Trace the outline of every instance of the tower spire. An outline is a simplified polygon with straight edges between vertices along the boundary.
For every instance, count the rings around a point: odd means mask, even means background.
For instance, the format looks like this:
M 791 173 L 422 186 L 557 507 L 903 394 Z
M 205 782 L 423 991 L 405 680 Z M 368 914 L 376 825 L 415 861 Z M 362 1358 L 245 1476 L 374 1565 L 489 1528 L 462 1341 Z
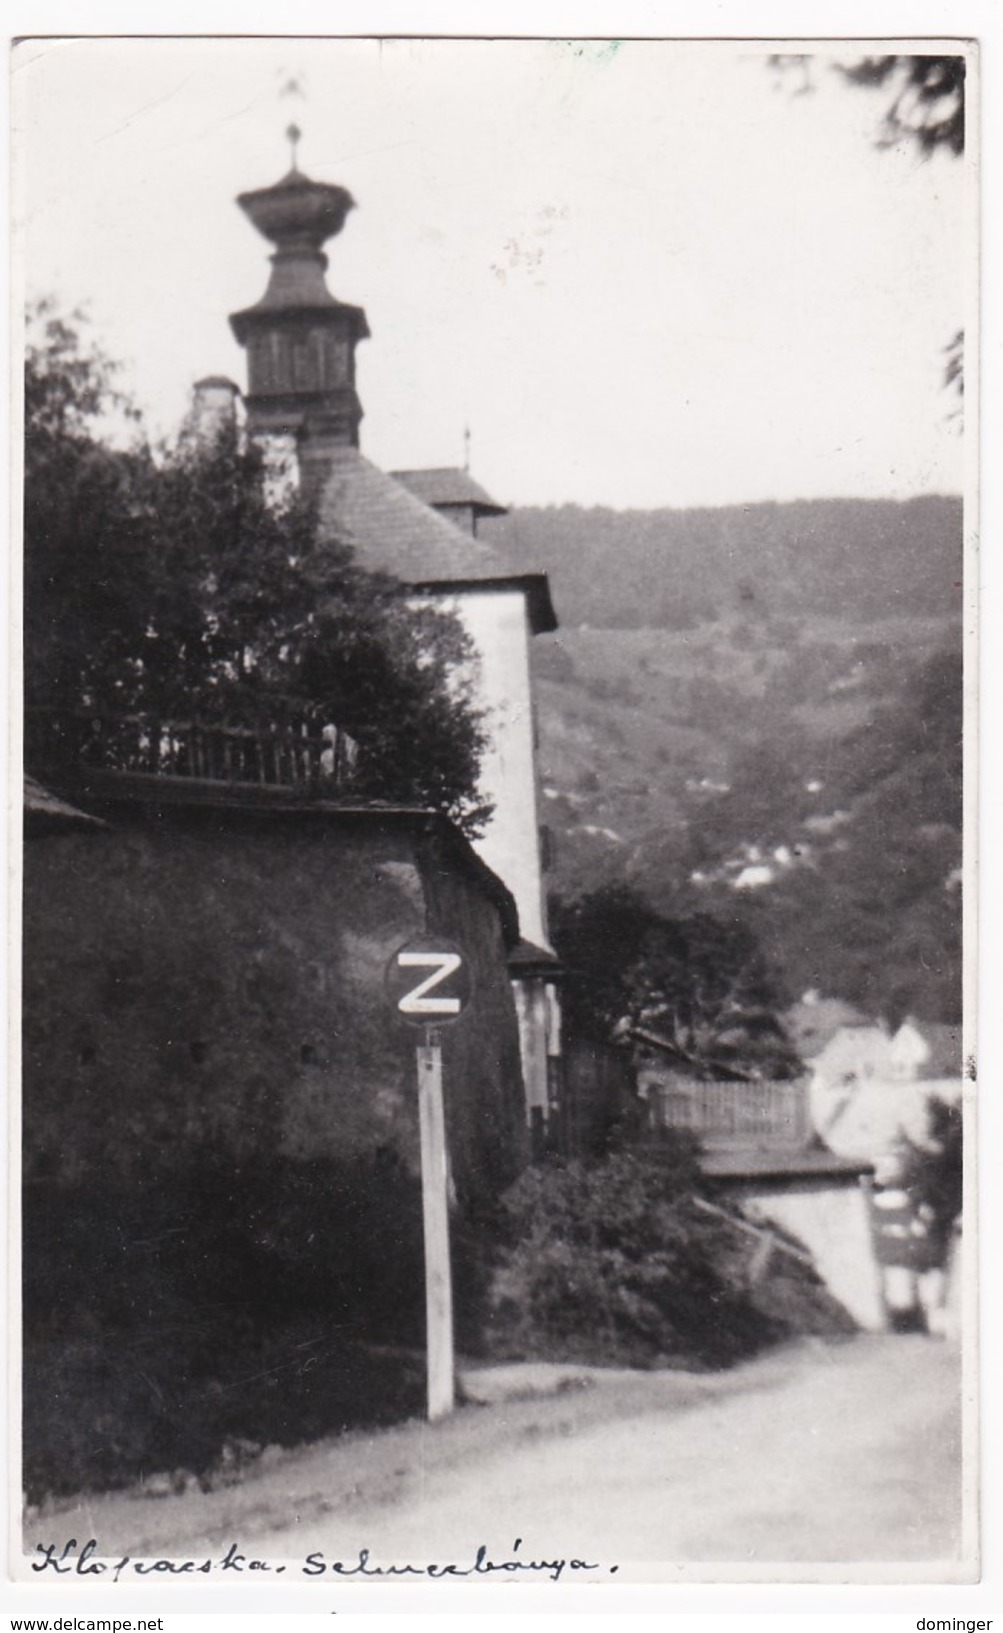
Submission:
M 279 101 L 296 97 L 301 103 L 306 97 L 303 75 L 298 72 L 286 73 L 279 92 Z M 294 116 L 286 129 L 285 135 L 290 144 L 291 154 L 291 173 L 298 173 L 298 146 L 303 134 Z
M 297 153 L 298 145 L 303 135 L 297 123 L 293 122 L 287 128 L 285 134 L 290 144 L 291 154 L 291 168 L 293 172 L 298 172 Z
M 268 289 L 256 304 L 230 316 L 235 338 L 248 352 L 248 429 L 252 435 L 295 435 L 299 446 L 301 471 L 319 469 L 324 449 L 345 444 L 357 446 L 362 409 L 355 388 L 355 346 L 370 333 L 363 310 L 336 300 L 327 286 L 325 243 L 339 234 L 354 202 L 346 188 L 313 180 L 298 168 L 299 126 L 293 121 L 285 131 L 292 151 L 292 168 L 276 185 L 240 195 L 237 202 L 257 230 L 274 245 Z M 300 88 L 293 80 L 283 94 Z

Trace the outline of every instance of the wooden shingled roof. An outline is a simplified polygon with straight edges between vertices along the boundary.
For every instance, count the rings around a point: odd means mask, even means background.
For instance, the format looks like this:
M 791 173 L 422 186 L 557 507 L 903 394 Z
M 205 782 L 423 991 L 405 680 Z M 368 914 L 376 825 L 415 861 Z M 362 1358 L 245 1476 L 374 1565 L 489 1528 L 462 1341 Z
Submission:
M 503 515 L 507 508 L 494 501 L 480 485 L 465 470 L 458 468 L 429 468 L 427 469 L 393 471 L 391 476 L 427 505 L 470 506 L 478 515 Z
M 359 565 L 369 570 L 386 572 L 415 588 L 439 591 L 469 588 L 499 589 L 518 586 L 527 594 L 532 627 L 536 633 L 557 627 L 545 574 L 515 575 L 504 558 L 484 542 L 460 530 L 388 474 L 380 470 L 353 447 L 345 446 L 330 452 L 330 473 L 321 492 L 317 540 L 343 541 L 352 547 Z

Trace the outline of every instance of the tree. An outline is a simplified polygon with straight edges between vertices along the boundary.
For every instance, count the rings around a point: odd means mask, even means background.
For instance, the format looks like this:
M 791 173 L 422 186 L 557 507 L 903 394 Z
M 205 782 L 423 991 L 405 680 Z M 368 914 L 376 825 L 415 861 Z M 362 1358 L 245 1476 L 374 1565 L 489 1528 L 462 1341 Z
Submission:
M 932 1098 L 927 1103 L 927 1138 L 921 1143 L 910 1140 L 903 1141 L 900 1151 L 902 1162 L 902 1184 L 909 1194 L 913 1204 L 927 1223 L 934 1263 L 942 1267 L 947 1261 L 952 1233 L 962 1213 L 964 1173 L 964 1136 L 963 1113 L 961 1104 Z
M 25 687 L 28 709 L 65 723 L 84 715 L 102 723 L 103 751 L 116 763 L 115 721 L 125 716 L 256 727 L 295 724 L 319 733 L 334 722 L 360 745 L 352 791 L 362 796 L 419 804 L 445 812 L 473 833 L 487 814 L 475 791 L 485 731 L 472 697 L 472 650 L 456 620 L 431 605 L 410 604 L 396 580 L 361 570 L 344 544 L 316 548 L 314 507 L 296 492 L 280 504 L 267 497 L 262 455 L 231 427 L 208 441 L 187 435 L 157 455 L 139 433 L 135 417 L 116 391 L 114 367 L 72 322 L 43 307 L 27 351 L 25 390 Z M 131 423 L 135 435 L 119 447 L 109 432 Z
M 885 109 L 875 142 L 880 149 L 912 144 L 926 157 L 941 151 L 957 157 L 964 154 L 966 61 L 963 55 L 890 54 L 866 55 L 849 62 L 835 62 L 832 67 L 852 86 L 885 94 Z M 944 348 L 946 358 L 944 382 L 960 401 L 964 395 L 964 330 L 958 329 Z M 810 74 L 811 57 L 780 53 L 770 58 L 773 68 L 783 71 L 799 68 L 802 78 L 797 95 L 813 89 Z
M 965 96 L 966 62 L 964 56 L 914 55 L 892 54 L 878 57 L 866 56 L 853 63 L 839 67 L 846 81 L 860 88 L 881 90 L 890 95 L 877 140 L 879 147 L 893 147 L 905 142 L 915 145 L 925 157 L 945 151 L 958 158 L 965 148 Z M 944 348 L 946 358 L 944 382 L 960 401 L 964 395 L 964 330 L 958 329 Z
M 687 1068 L 703 1078 L 730 1077 L 740 1080 L 798 1076 L 802 1066 L 777 1017 L 779 993 L 754 934 L 743 925 L 699 914 L 671 920 L 653 911 L 628 887 L 614 884 L 569 905 L 558 904 L 554 917 L 554 940 L 566 969 L 565 1004 L 569 1028 L 599 1039 L 656 1041 Z
M 727 876 L 701 887 L 709 913 L 740 912 L 769 957 L 796 971 L 799 988 L 816 987 L 883 1017 L 893 1029 L 908 1014 L 949 1023 L 960 1021 L 962 954 L 961 920 L 963 699 L 961 655 L 952 646 L 936 650 L 916 664 L 899 657 L 894 678 L 881 684 L 878 670 L 868 693 L 859 693 L 862 716 L 853 730 L 827 738 L 823 751 L 791 734 L 797 752 L 790 763 L 768 743 L 764 753 L 743 755 L 729 776 L 731 791 L 712 810 L 701 834 L 711 863 L 734 850 L 740 837 L 756 841 L 767 855 L 782 843 L 793 860 L 764 889 L 737 893 Z M 805 770 L 812 766 L 821 772 L 817 795 L 807 792 Z M 761 805 L 763 786 L 770 790 L 770 799 Z
M 880 56 L 865 56 L 849 64 L 836 64 L 838 70 L 850 84 L 861 88 L 884 91 L 889 97 L 877 143 L 888 148 L 904 141 L 915 143 L 925 156 L 944 149 L 957 157 L 965 151 L 965 92 L 966 62 L 964 56 L 889 54 Z
M 834 71 L 854 87 L 884 93 L 886 106 L 876 140 L 880 147 L 893 147 L 904 141 L 917 145 L 924 155 L 945 150 L 957 157 L 964 152 L 966 59 L 961 55 L 907 54 L 886 53 L 830 63 Z M 812 68 L 815 58 L 803 53 L 771 54 L 769 65 L 784 76 L 798 72 L 801 77 L 794 94 L 803 95 L 815 90 Z
M 24 507 L 25 683 L 28 706 L 74 705 L 86 698 L 103 668 L 119 669 L 122 651 L 140 620 L 144 581 L 151 569 L 139 547 L 132 491 L 149 453 L 138 441 L 122 451 L 107 440 L 108 422 L 123 405 L 114 385 L 114 368 L 97 346 L 83 341 L 77 328 L 44 302 L 33 314 L 25 367 Z

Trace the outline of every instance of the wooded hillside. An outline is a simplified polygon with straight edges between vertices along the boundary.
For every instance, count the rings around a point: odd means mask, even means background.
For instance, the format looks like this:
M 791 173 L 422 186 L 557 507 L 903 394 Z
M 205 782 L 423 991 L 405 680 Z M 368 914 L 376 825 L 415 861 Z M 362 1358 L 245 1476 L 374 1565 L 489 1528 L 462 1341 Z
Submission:
M 957 1020 L 960 1008 L 961 654 L 962 506 L 957 498 L 930 497 L 907 501 L 818 501 L 694 511 L 619 512 L 571 507 L 519 510 L 484 531 L 518 569 L 548 571 L 562 629 L 536 642 L 545 818 L 556 836 L 555 893 L 568 898 L 614 880 L 628 879 L 662 912 L 704 910 L 754 927 L 794 998 L 811 985 L 893 1018 L 906 1010 L 930 1019 Z

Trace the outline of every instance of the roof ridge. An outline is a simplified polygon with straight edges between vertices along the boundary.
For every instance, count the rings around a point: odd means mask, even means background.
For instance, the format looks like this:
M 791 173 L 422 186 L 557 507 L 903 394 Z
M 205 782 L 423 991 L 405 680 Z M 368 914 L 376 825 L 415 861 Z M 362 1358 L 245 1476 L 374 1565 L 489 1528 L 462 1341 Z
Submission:
M 332 452 L 332 469 L 321 490 L 320 525 L 322 536 L 327 524 L 333 529 L 338 526 L 336 484 L 350 482 L 352 470 L 361 474 L 368 491 L 340 495 L 353 501 L 343 506 L 343 517 L 350 531 L 358 530 L 358 541 L 348 538 L 345 542 L 358 544 L 361 565 L 371 565 L 365 560 L 367 544 L 375 547 L 381 521 L 389 534 L 393 511 L 399 524 L 399 533 L 407 532 L 410 523 L 411 537 L 399 541 L 421 572 L 403 572 L 390 561 L 378 565 L 411 583 L 455 576 L 462 579 L 512 576 L 509 565 L 493 548 L 465 532 L 353 447 L 347 446 Z M 387 550 L 393 553 L 394 537 L 386 538 Z M 419 553 L 431 554 L 431 559 L 419 564 Z M 448 552 L 448 559 L 436 560 L 439 551 Z
M 319 544 L 339 542 L 350 546 L 361 568 L 386 573 L 413 587 L 439 594 L 476 590 L 479 585 L 496 592 L 510 586 L 527 595 L 530 624 L 535 633 L 556 627 L 545 576 L 518 573 L 500 553 L 444 516 L 351 445 L 331 450 L 329 472 L 321 487 L 317 536 Z
M 473 476 L 465 466 L 435 466 L 433 467 L 396 469 L 388 473 L 416 497 L 435 509 L 448 505 L 469 506 L 482 515 L 498 515 L 506 513 L 507 507 L 497 502 Z

